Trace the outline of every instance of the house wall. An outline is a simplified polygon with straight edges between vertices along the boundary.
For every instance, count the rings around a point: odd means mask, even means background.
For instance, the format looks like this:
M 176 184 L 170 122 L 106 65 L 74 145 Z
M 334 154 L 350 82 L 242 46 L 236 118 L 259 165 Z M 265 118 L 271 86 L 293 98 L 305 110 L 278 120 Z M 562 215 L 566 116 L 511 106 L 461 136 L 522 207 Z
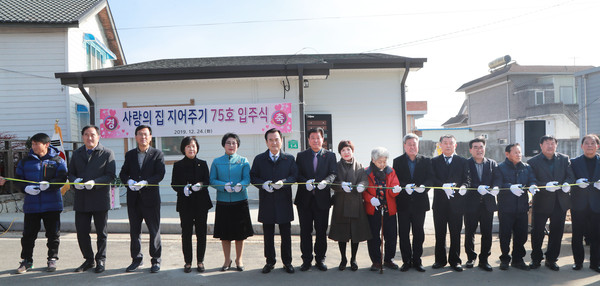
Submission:
M 343 139 L 351 139 L 356 147 L 355 158 L 365 166 L 370 162 L 370 150 L 377 146 L 385 146 L 390 152 L 390 160 L 402 153 L 402 140 L 400 104 L 400 83 L 402 76 L 402 70 L 367 71 L 345 71 L 333 70 L 327 79 L 309 79 L 310 87 L 304 89 L 305 114 L 332 114 L 333 149 L 337 154 L 337 143 Z M 189 104 L 191 99 L 195 99 L 195 105 L 256 103 L 265 102 L 292 102 L 293 133 L 284 134 L 284 141 L 295 140 L 299 142 L 305 139 L 300 137 L 300 122 L 298 88 L 297 78 L 289 78 L 290 91 L 284 94 L 281 82 L 284 78 L 252 78 L 248 79 L 223 79 L 101 85 L 90 87 L 90 94 L 97 103 L 96 118 L 99 122 L 100 108 L 122 108 L 125 101 L 128 106 L 168 105 L 180 105 Z M 210 165 L 214 158 L 221 156 L 224 152 L 220 142 L 222 134 L 197 137 L 200 146 L 198 156 Z M 241 142 L 238 153 L 252 161 L 256 155 L 266 150 L 263 133 L 258 135 L 240 135 Z M 101 139 L 102 144 L 114 150 L 117 161 L 117 171 L 121 168 L 126 150 L 136 147 L 133 139 Z M 176 201 L 175 194 L 170 187 L 172 165 L 167 165 L 167 174 L 161 184 L 160 192 L 164 201 Z M 253 187 L 248 190 L 250 198 L 258 198 L 257 190 Z M 300 149 L 288 149 L 285 143 L 284 150 L 295 156 Z M 182 155 L 166 157 L 170 161 L 180 160 Z
M 580 134 L 580 138 L 589 133 L 600 134 L 600 113 L 597 111 L 600 110 L 600 72 L 588 73 L 585 77 L 578 77 L 578 89 L 577 87 L 579 109 L 580 127 L 581 127 Z

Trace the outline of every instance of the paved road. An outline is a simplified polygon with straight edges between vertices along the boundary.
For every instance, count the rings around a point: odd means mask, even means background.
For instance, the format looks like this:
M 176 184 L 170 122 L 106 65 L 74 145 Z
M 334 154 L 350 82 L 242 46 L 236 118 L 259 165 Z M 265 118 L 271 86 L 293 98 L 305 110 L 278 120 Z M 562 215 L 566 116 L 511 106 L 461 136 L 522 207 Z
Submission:
M 53 273 L 44 272 L 46 251 L 44 234 L 40 233 L 34 253 L 35 269 L 23 275 L 13 274 L 18 265 L 20 250 L 20 232 L 9 232 L 0 238 L 0 247 L 2 251 L 0 262 L 0 285 L 122 285 L 126 284 L 147 285 L 284 285 L 357 285 L 365 286 L 369 284 L 390 285 L 463 285 L 474 282 L 479 285 L 600 285 L 600 274 L 590 270 L 586 261 L 583 271 L 571 271 L 570 234 L 565 234 L 559 264 L 562 268 L 558 273 L 545 268 L 527 272 L 512 268 L 507 271 L 498 270 L 499 243 L 495 235 L 490 262 L 494 268 L 494 272 L 488 273 L 477 268 L 467 269 L 460 274 L 447 268 L 434 270 L 430 268 L 433 261 L 433 235 L 427 235 L 423 260 L 428 272 L 420 273 L 415 271 L 403 272 L 388 270 L 381 274 L 367 270 L 370 264 L 365 243 L 361 243 L 358 256 L 359 271 L 353 272 L 348 270 L 340 271 L 336 268 L 340 258 L 336 242 L 329 241 L 327 263 L 330 269 L 326 272 L 319 271 L 314 268 L 307 272 L 300 272 L 298 267 L 300 263 L 299 236 L 293 236 L 293 248 L 294 262 L 297 272 L 293 274 L 284 273 L 279 263 L 271 274 L 259 273 L 264 263 L 262 241 L 262 236 L 254 236 L 247 240 L 244 253 L 245 272 L 229 271 L 220 273 L 219 268 L 223 263 L 223 259 L 220 242 L 212 238 L 208 239 L 205 263 L 208 270 L 202 274 L 194 272 L 187 274 L 182 271 L 183 261 L 179 236 L 172 234 L 163 235 L 163 261 L 161 271 L 156 274 L 149 273 L 149 258 L 145 257 L 144 266 L 140 271 L 126 274 L 124 270 L 131 260 L 128 254 L 129 245 L 128 234 L 109 234 L 107 269 L 104 273 L 96 274 L 91 271 L 84 273 L 74 273 L 73 269 L 83 262 L 74 233 L 65 233 L 61 236 L 60 257 L 57 271 Z M 148 253 L 148 235 L 144 233 L 143 252 Z M 400 260 L 399 251 L 396 255 L 396 260 Z M 528 255 L 530 251 L 527 243 Z

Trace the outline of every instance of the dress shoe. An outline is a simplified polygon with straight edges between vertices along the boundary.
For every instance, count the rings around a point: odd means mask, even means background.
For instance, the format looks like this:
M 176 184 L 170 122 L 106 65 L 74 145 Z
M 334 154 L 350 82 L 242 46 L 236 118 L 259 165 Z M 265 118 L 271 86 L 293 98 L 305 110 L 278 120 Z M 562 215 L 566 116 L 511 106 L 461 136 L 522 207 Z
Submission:
M 311 268 L 311 264 L 309 263 L 303 263 L 301 266 L 300 271 L 307 271 Z
M 226 271 L 230 269 L 231 267 L 232 261 L 230 261 L 228 265 L 223 265 L 220 270 L 221 271 Z
M 95 273 L 101 273 L 105 271 L 105 265 L 104 261 L 98 261 L 96 264 Z
M 190 273 L 191 271 L 191 264 L 185 264 L 184 267 L 184 273 Z
M 94 267 L 95 267 L 95 262 L 92 260 L 86 260 L 77 268 L 76 268 L 74 272 L 84 272 Z
M 414 268 L 419 272 L 424 272 L 426 271 L 424 267 L 423 268 L 422 264 L 417 264 L 413 266 L 415 267 Z
M 491 265 L 489 263 L 485 262 L 480 262 L 478 265 L 479 268 L 486 271 L 490 272 L 494 270 L 493 269 Z
M 528 271 L 530 270 L 530 266 L 525 263 L 526 262 L 521 261 L 519 262 L 513 262 L 511 265 L 512 267 L 526 271 Z
M 150 271 L 152 273 L 158 273 L 160 269 L 160 265 L 159 263 L 156 263 L 152 264 Z
M 590 265 L 590 269 L 599 273 L 600 273 L 600 266 L 594 266 Z
M 197 272 L 201 273 L 205 272 L 205 267 L 203 263 L 201 262 L 202 263 L 198 263 L 197 266 Z
M 400 267 L 400 271 L 402 272 L 406 272 L 411 268 L 411 264 L 409 263 L 402 263 L 404 264 Z
M 461 264 L 454 264 L 456 265 L 453 265 L 450 267 L 454 270 L 458 272 L 462 272 L 463 270 L 463 268 Z
M 315 266 L 321 271 L 327 271 L 327 266 L 322 262 L 317 262 Z
M 346 269 L 347 261 L 347 259 L 345 258 L 343 258 L 340 263 L 338 267 L 339 270 L 342 271 Z
M 538 269 L 541 265 L 541 261 L 532 261 L 529 266 L 530 266 L 530 269 Z
M 358 270 L 358 266 L 355 260 L 354 260 L 350 262 L 351 266 L 351 270 L 353 271 L 357 271 Z
M 370 268 L 370 271 L 378 271 L 382 270 L 382 265 L 379 263 L 373 263 Z
M 466 263 L 466 268 L 473 268 L 474 264 L 474 260 L 468 260 Z
M 290 274 L 295 272 L 295 271 L 294 267 L 290 264 L 285 264 L 283 268 L 287 273 L 291 273 Z
M 272 269 L 273 270 L 274 269 L 274 265 L 272 264 L 268 264 L 269 263 L 265 264 L 265 265 L 262 270 L 262 273 L 267 274 L 265 273 L 270 273 Z
M 576 263 L 572 265 L 572 269 L 575 270 L 581 270 L 582 268 L 582 264 L 581 264 Z
M 236 265 L 236 270 L 240 272 L 244 271 L 245 269 L 245 267 L 243 265 L 239 266 L 241 265 Z
M 501 271 L 502 270 L 507 270 L 509 269 L 509 265 L 508 262 L 501 262 L 499 267 Z
M 433 270 L 434 269 L 438 269 L 442 268 L 446 265 L 444 262 L 444 264 L 436 262 L 432 265 Z
M 135 260 L 126 268 L 126 272 L 132 272 L 136 271 L 139 267 L 143 266 L 143 262 L 141 260 L 139 261 L 135 261 Z
M 559 267 L 556 262 L 547 262 L 546 261 L 545 266 L 554 271 L 559 271 L 560 268 Z
M 392 261 L 386 261 L 385 263 L 384 261 L 384 266 L 390 269 L 394 270 L 398 270 L 399 268 L 399 266 L 395 263 Z

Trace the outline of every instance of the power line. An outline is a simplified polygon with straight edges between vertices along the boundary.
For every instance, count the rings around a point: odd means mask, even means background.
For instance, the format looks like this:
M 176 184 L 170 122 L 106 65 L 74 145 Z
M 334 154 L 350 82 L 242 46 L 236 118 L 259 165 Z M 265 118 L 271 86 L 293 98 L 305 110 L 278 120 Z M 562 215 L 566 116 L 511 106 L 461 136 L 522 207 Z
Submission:
M 4 68 L 0 67 L 0 70 L 6 71 L 8 72 L 15 73 L 23 75 L 25 75 L 34 77 L 47 79 L 51 79 L 53 80 L 57 78 L 52 77 L 37 75 L 35 74 L 18 71 Z

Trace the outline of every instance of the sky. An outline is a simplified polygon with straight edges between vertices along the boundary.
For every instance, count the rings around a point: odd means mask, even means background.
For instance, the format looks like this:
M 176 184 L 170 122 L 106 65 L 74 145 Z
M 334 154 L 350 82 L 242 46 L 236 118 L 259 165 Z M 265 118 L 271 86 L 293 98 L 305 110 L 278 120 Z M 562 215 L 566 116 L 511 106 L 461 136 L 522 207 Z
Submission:
M 510 0 L 498 1 L 464 0 L 446 1 L 438 0 L 408 1 L 404 0 L 334 1 L 325 0 L 275 1 L 260 0 L 244 1 L 175 0 L 171 1 L 145 0 L 108 0 L 125 56 L 128 64 L 160 59 L 260 55 L 350 53 L 384 53 L 407 57 L 428 58 L 421 70 L 409 73 L 407 81 L 407 100 L 428 100 L 428 114 L 417 122 L 418 128 L 439 128 L 444 121 L 457 114 L 465 95 L 455 91 L 464 83 L 489 74 L 488 62 L 509 54 L 519 65 L 555 65 L 568 66 L 577 65 L 600 66 L 600 41 L 596 34 L 598 13 L 600 9 L 600 0 Z

